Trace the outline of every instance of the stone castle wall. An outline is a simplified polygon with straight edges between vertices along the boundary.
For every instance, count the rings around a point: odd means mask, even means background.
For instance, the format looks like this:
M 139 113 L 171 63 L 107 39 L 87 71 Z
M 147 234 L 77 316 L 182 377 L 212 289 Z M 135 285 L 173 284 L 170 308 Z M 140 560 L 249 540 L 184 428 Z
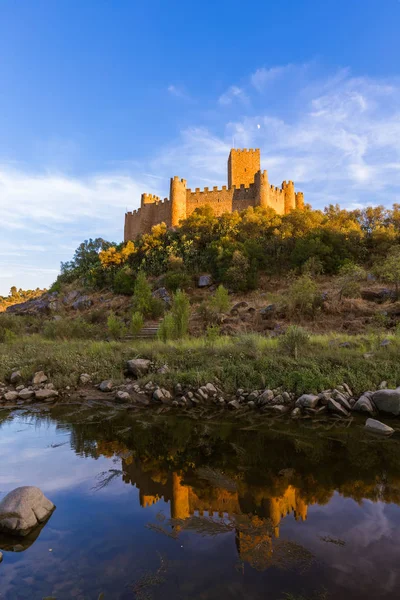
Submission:
M 293 181 L 283 182 L 281 188 L 269 185 L 267 172 L 260 169 L 260 153 L 259 149 L 242 150 L 232 149 L 228 161 L 228 186 L 217 187 L 191 190 L 186 187 L 186 181 L 176 176 L 171 178 L 170 189 L 170 197 L 163 200 L 151 194 L 142 194 L 141 206 L 138 210 L 126 213 L 125 220 L 124 241 L 134 240 L 138 235 L 151 232 L 151 228 L 155 225 L 164 222 L 169 228 L 179 226 L 180 221 L 190 216 L 196 208 L 208 205 L 212 207 L 217 217 L 226 212 L 240 211 L 250 207 L 260 206 L 273 208 L 278 214 L 285 214 L 296 208 L 304 209 L 304 195 L 300 192 L 295 192 Z

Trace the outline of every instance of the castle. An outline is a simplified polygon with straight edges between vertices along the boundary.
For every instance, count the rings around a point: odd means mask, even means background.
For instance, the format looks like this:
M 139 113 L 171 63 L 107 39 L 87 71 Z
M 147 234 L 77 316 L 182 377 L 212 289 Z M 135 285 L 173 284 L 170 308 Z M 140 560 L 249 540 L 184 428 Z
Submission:
M 260 149 L 231 149 L 228 161 L 228 186 L 222 186 L 221 190 L 215 185 L 212 190 L 206 187 L 201 191 L 199 187 L 193 191 L 185 186 L 187 181 L 176 176 L 170 179 L 170 197 L 163 200 L 156 196 L 145 193 L 141 195 L 141 207 L 137 210 L 125 214 L 124 241 L 134 240 L 139 234 L 149 233 L 154 225 L 164 222 L 169 228 L 179 226 L 180 221 L 186 219 L 196 208 L 207 205 L 212 207 L 217 217 L 226 212 L 240 211 L 250 207 L 271 207 L 279 214 L 285 214 L 296 208 L 300 209 L 304 208 L 304 196 L 302 192 L 295 192 L 293 181 L 283 182 L 281 188 L 269 185 L 267 171 L 260 171 Z

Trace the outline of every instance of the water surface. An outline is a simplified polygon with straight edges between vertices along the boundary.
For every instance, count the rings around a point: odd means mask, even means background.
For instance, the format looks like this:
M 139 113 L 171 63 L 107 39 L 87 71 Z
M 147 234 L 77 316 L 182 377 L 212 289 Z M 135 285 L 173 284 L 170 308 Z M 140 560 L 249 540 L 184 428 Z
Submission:
M 58 507 L 44 527 L 25 539 L 0 537 L 4 559 L 0 566 L 0 599 L 78 598 L 96 600 L 102 592 L 105 599 L 162 598 L 187 599 L 324 599 L 399 598 L 400 587 L 398 564 L 400 553 L 400 443 L 396 437 L 389 440 L 372 437 L 363 431 L 361 421 L 344 430 L 329 423 L 305 421 L 298 423 L 268 419 L 265 425 L 218 421 L 208 417 L 197 420 L 148 413 L 132 414 L 122 410 L 81 410 L 77 407 L 67 407 L 43 414 L 0 412 L 0 498 L 19 485 L 38 485 Z

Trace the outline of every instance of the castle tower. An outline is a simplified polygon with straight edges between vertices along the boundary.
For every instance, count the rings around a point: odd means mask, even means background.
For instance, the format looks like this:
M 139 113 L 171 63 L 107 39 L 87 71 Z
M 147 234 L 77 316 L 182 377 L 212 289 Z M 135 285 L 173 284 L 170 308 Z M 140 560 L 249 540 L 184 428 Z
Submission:
M 255 175 L 254 181 L 256 188 L 256 205 L 260 206 L 263 208 L 267 208 L 269 205 L 269 191 L 270 187 L 268 181 L 268 175 L 266 170 L 262 171 L 260 169 Z
M 160 199 L 156 196 L 151 194 L 145 193 L 144 192 L 141 196 L 141 208 L 142 208 L 146 205 L 151 204 L 155 204 Z
M 171 223 L 172 227 L 178 227 L 180 221 L 186 219 L 186 180 L 182 179 L 175 175 L 170 181 L 170 190 L 171 212 Z
M 182 485 L 182 477 L 173 471 L 172 476 L 172 483 L 171 506 L 171 518 L 176 519 L 185 519 L 190 516 L 189 497 L 189 487 Z
M 231 188 L 235 185 L 238 189 L 243 184 L 247 188 L 253 183 L 257 172 L 260 171 L 260 149 L 231 149 L 228 161 L 228 187 Z
M 284 214 L 288 214 L 292 210 L 296 208 L 295 192 L 293 180 L 288 182 L 284 181 L 282 184 L 282 189 L 284 189 L 285 199 L 285 207 Z
M 295 197 L 296 209 L 303 210 L 304 208 L 304 193 L 302 192 L 297 192 L 295 195 Z

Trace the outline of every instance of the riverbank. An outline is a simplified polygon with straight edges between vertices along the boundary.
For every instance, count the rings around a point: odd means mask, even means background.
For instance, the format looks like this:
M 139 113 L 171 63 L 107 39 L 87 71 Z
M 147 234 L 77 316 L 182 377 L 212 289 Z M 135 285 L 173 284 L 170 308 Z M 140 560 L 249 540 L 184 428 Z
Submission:
M 388 400 L 377 400 L 376 390 L 397 387 L 400 381 L 399 349 L 400 339 L 395 336 L 382 339 L 377 336 L 314 336 L 297 352 L 297 358 L 284 350 L 277 340 L 255 335 L 236 337 L 219 337 L 212 342 L 206 338 L 189 339 L 178 342 L 104 342 L 64 341 L 50 342 L 34 336 L 9 344 L 0 344 L 0 405 L 6 408 L 35 403 L 103 401 L 141 406 L 161 406 L 185 410 L 199 407 L 254 411 L 275 415 L 290 413 L 294 416 L 309 415 L 349 417 L 356 408 L 371 415 L 381 413 L 398 416 L 396 399 L 390 398 L 390 411 L 383 406 Z

